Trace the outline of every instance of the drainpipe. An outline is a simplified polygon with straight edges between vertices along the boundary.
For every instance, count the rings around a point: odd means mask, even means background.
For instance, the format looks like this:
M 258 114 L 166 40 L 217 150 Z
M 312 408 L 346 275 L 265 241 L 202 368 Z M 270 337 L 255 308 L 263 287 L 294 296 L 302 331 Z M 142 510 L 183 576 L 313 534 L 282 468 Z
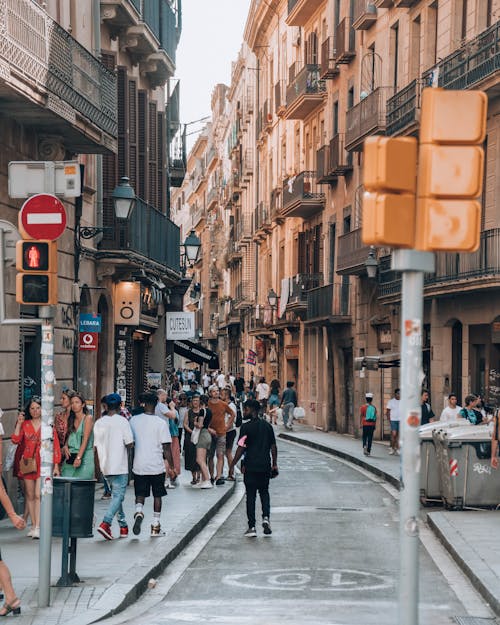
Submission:
M 255 205 L 253 208 L 255 215 L 255 209 L 258 205 L 259 199 L 259 182 L 260 170 L 257 146 L 258 136 L 258 129 L 256 124 L 255 143 L 254 151 L 255 159 Z M 256 118 L 258 119 L 260 100 L 260 60 L 257 56 L 256 73 Z M 256 300 L 258 296 L 259 277 L 258 279 L 259 272 L 258 270 L 259 254 L 259 246 L 256 242 L 255 247 L 255 265 L 256 269 L 255 274 L 255 288 Z M 265 123 L 263 119 L 261 123 Z
M 101 227 L 103 224 L 103 188 L 102 155 L 96 154 L 96 161 L 96 226 Z M 101 35 L 100 4 L 100 0 L 93 0 L 92 14 L 93 26 L 93 53 L 100 61 L 101 53 Z

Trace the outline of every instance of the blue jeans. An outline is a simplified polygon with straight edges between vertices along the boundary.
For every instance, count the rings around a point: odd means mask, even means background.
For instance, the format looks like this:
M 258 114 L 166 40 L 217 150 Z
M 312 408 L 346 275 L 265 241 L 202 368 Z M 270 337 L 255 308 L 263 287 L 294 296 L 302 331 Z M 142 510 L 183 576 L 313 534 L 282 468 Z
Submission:
M 106 475 L 105 477 L 111 489 L 111 499 L 107 510 L 102 521 L 111 525 L 114 517 L 116 515 L 120 527 L 126 527 L 127 525 L 126 519 L 122 505 L 125 496 L 128 479 L 127 473 L 122 475 Z
M 288 402 L 290 403 L 285 403 L 283 406 L 283 419 L 285 427 L 290 428 L 292 427 L 293 419 L 293 411 L 296 405 L 292 402 Z

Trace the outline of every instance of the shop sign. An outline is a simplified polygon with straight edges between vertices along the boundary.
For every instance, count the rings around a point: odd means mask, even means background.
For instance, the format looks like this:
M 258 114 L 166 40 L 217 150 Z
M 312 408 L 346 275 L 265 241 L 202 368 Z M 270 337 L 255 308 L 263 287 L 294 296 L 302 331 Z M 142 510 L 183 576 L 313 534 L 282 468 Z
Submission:
M 161 372 L 149 372 L 147 373 L 146 374 L 146 379 L 147 385 L 150 389 L 152 387 L 161 388 L 162 375 Z
M 286 358 L 291 360 L 298 359 L 299 357 L 299 346 L 297 345 L 287 345 L 289 346 L 285 346 L 284 350 Z
M 115 285 L 114 302 L 114 319 L 115 325 L 120 325 L 135 326 L 139 325 L 141 300 L 140 282 L 120 282 Z
M 94 313 L 81 313 L 79 320 L 79 332 L 88 332 L 101 333 L 101 315 Z
M 378 349 L 381 350 L 392 349 L 392 333 L 390 325 L 378 325 L 377 328 L 377 335 Z
M 253 365 L 253 366 L 256 365 L 256 359 L 257 355 L 255 351 L 250 349 L 249 348 L 246 360 L 246 364 Z
M 180 340 L 195 338 L 195 316 L 194 312 L 166 312 L 166 336 L 167 340 Z
M 98 340 L 98 332 L 81 332 L 79 336 L 79 350 L 97 350 Z

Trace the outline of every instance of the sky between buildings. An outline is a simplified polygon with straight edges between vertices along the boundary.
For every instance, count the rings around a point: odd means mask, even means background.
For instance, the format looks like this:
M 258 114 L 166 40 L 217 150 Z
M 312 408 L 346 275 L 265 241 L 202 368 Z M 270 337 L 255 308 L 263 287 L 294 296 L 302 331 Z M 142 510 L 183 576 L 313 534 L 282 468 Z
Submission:
M 213 88 L 218 83 L 230 84 L 231 63 L 236 60 L 243 40 L 243 33 L 251 0 L 182 0 L 183 22 L 182 33 L 177 53 L 177 63 L 176 78 L 180 79 L 180 119 L 183 124 L 191 122 L 211 114 L 210 103 Z M 201 122 L 187 126 L 187 133 L 199 130 L 204 126 Z M 189 150 L 196 139 L 196 135 L 189 135 L 187 145 Z

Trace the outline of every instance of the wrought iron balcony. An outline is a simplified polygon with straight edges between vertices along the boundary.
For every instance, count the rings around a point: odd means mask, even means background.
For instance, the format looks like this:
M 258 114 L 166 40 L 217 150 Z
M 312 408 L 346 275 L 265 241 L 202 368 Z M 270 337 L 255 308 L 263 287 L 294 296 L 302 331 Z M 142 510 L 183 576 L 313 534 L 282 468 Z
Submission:
M 367 30 L 377 21 L 377 10 L 375 4 L 366 0 L 354 0 L 354 11 L 353 28 L 356 30 Z
M 236 309 L 251 305 L 253 300 L 252 285 L 249 280 L 242 280 L 241 282 L 237 283 L 235 287 L 234 304 Z
M 337 264 L 337 273 L 344 275 L 361 275 L 366 274 L 366 266 L 365 264 L 369 254 L 370 248 L 362 242 L 361 233 L 361 226 L 347 233 L 339 236 L 338 241 Z
M 424 85 L 429 84 L 437 71 L 438 75 L 438 86 L 449 89 L 465 89 L 470 88 L 481 89 L 486 91 L 493 90 L 498 94 L 499 88 L 499 82 L 498 73 L 500 69 L 500 21 L 498 21 L 473 39 L 465 43 L 462 47 L 446 57 L 433 68 L 423 74 Z
M 100 251 L 115 251 L 133 264 L 135 260 L 141 263 L 148 259 L 176 273 L 180 273 L 180 234 L 178 226 L 155 208 L 139 198 L 136 198 L 135 206 L 129 219 L 125 221 L 115 219 L 112 206 L 105 207 L 105 226 L 111 226 L 110 231 L 105 232 L 99 246 Z
M 348 64 L 355 56 L 355 31 L 352 26 L 352 22 L 351 18 L 344 18 L 338 25 L 336 29 L 335 50 L 337 64 Z
M 424 279 L 425 294 L 429 296 L 436 296 L 462 292 L 465 287 L 470 291 L 496 287 L 500 286 L 500 228 L 482 231 L 480 239 L 480 247 L 476 252 L 464 254 L 456 253 L 436 253 L 436 274 L 425 274 Z M 379 297 L 400 297 L 401 291 L 401 278 L 399 273 L 391 270 L 390 265 L 390 255 L 380 260 L 379 269 Z
M 248 321 L 248 329 L 250 334 L 257 334 L 261 333 L 266 334 L 270 334 L 270 327 L 276 322 L 276 309 L 272 308 L 268 305 L 256 305 L 253 309 L 249 310 Z
M 270 217 L 272 221 L 277 223 L 281 223 L 283 219 L 282 214 L 282 188 L 275 188 L 271 191 L 270 198 Z
M 413 132 L 418 128 L 420 117 L 420 109 L 421 81 L 416 79 L 387 100 L 386 131 L 386 135 L 407 134 Z
M 386 106 L 387 100 L 393 93 L 393 87 L 379 87 L 360 101 L 360 102 L 347 111 L 346 116 L 346 124 L 347 128 L 345 137 L 346 149 L 350 151 L 361 151 L 363 145 L 364 139 L 368 136 L 375 134 L 384 134 L 386 127 Z
M 327 37 L 323 42 L 321 48 L 321 54 L 320 77 L 322 79 L 331 79 L 336 77 L 339 73 L 339 68 L 336 62 L 335 48 L 334 41 L 334 37 Z
M 330 173 L 329 145 L 325 145 L 318 150 L 316 154 L 317 176 L 317 180 L 318 184 L 332 184 L 337 182 L 338 176 Z
M 195 208 L 196 209 L 192 211 L 192 223 L 190 227 L 195 228 L 203 224 L 205 220 L 206 216 L 206 211 L 204 206 L 200 206 Z
M 286 309 L 289 310 L 293 310 L 297 312 L 304 311 L 307 309 L 308 299 L 307 291 L 321 286 L 323 282 L 323 273 L 317 273 L 313 274 L 299 273 L 294 276 L 289 278 L 288 297 Z
M 242 164 L 242 171 L 243 177 L 248 178 L 253 175 L 254 163 L 254 154 L 252 148 L 246 148 L 243 155 Z
M 310 171 L 304 171 L 297 175 L 286 179 L 283 184 L 283 204 L 281 214 L 284 217 L 302 217 L 306 219 L 323 210 L 325 203 L 325 196 L 316 178 L 316 172 Z
M 207 195 L 207 210 L 209 210 L 217 205 L 217 204 L 219 197 L 219 188 L 215 186 L 214 185 L 209 191 Z
M 248 214 L 242 214 L 240 213 L 237 220 L 235 219 L 235 241 L 241 241 L 245 239 L 251 239 L 252 235 L 252 215 Z
M 331 140 L 329 146 L 329 168 L 330 174 L 340 176 L 344 175 L 352 170 L 352 156 L 345 148 L 345 138 L 343 133 L 337 133 Z
M 325 324 L 351 323 L 349 283 L 344 284 L 331 284 L 311 289 L 307 293 L 307 313 L 305 319 L 306 324 L 322 322 Z
M 262 201 L 258 203 L 255 209 L 254 218 L 254 230 L 255 234 L 260 235 L 264 235 L 271 231 L 271 220 L 270 211 L 268 205 Z
M 305 119 L 315 110 L 322 105 L 326 96 L 326 85 L 324 80 L 320 79 L 320 65 L 306 64 L 290 81 L 287 87 L 286 98 L 287 96 L 287 108 L 284 117 L 287 119 Z
M 286 111 L 286 86 L 285 81 L 281 80 L 276 83 L 274 88 L 275 114 L 281 117 Z
M 40 133 L 64 136 L 64 145 L 70 153 L 105 153 L 117 151 L 117 88 L 115 75 L 109 71 L 85 48 L 43 10 L 37 3 L 30 0 L 0 3 L 0 65 L 1 69 L 0 94 L 2 113 L 12 115 L 26 125 L 36 125 Z
M 285 21 L 290 26 L 304 26 L 321 5 L 324 4 L 324 0 L 288 0 L 288 14 Z

